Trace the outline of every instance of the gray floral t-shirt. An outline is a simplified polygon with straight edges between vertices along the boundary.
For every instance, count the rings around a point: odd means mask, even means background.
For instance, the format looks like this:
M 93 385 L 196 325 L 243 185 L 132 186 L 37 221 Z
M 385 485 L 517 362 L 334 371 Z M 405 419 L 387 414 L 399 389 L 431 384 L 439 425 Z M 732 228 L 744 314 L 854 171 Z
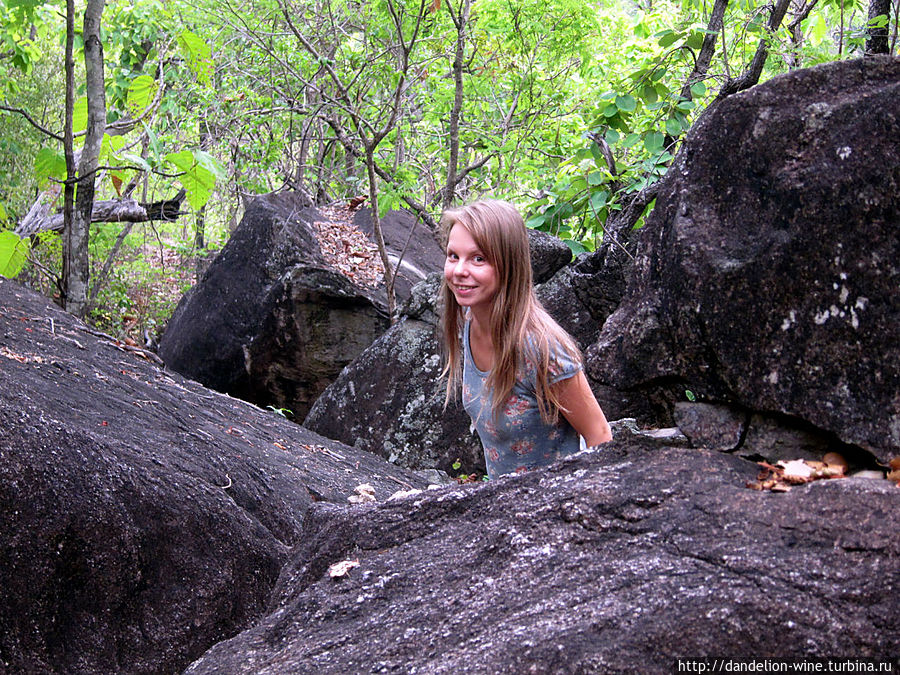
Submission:
M 524 471 L 550 464 L 560 458 L 579 451 L 582 447 L 580 436 L 561 414 L 556 425 L 546 425 L 541 418 L 536 395 L 536 367 L 527 357 L 518 374 L 511 394 L 497 419 L 493 419 L 491 392 L 486 390 L 485 382 L 489 374 L 477 368 L 472 357 L 469 340 L 470 322 L 466 320 L 463 333 L 463 349 L 464 353 L 462 399 L 464 407 L 472 419 L 483 446 L 488 474 L 491 479 L 506 473 Z M 550 361 L 551 383 L 570 378 L 581 370 L 581 365 L 573 362 L 562 349 L 551 350 Z

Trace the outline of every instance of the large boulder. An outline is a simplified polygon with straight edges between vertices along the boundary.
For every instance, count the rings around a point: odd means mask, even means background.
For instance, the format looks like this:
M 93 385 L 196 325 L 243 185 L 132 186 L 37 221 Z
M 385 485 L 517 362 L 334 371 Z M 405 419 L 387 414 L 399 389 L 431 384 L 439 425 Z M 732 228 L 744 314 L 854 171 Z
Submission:
M 691 131 L 666 178 L 645 228 L 625 301 L 606 323 L 599 340 L 589 353 L 589 371 L 595 378 L 620 388 L 637 388 L 660 382 L 677 382 L 708 402 L 722 401 L 769 414 L 791 416 L 871 452 L 883 462 L 900 453 L 900 246 L 900 164 L 897 160 L 900 120 L 900 60 L 885 57 L 835 63 L 788 74 L 721 101 L 706 112 Z
M 158 350 L 169 367 L 208 386 L 261 405 L 289 409 L 301 420 L 317 397 L 342 369 L 389 327 L 383 286 L 368 284 L 353 271 L 356 264 L 378 265 L 371 251 L 364 251 L 366 258 L 349 256 L 343 268 L 334 264 L 334 256 L 324 256 L 317 223 L 330 223 L 333 218 L 312 207 L 303 196 L 291 192 L 266 195 L 251 201 L 236 232 L 195 287 L 182 299 L 168 324 Z M 396 288 L 401 299 L 408 296 L 408 288 L 425 274 L 440 267 L 440 250 L 429 233 L 420 227 L 415 230 Z M 341 222 L 328 250 L 341 257 L 352 241 L 340 234 Z M 408 236 L 414 224 L 398 216 L 384 218 L 391 232 L 400 232 L 393 222 L 402 219 Z M 388 249 L 397 248 L 396 233 Z
M 855 478 L 813 482 L 781 495 L 745 488 L 757 476 L 757 465 L 717 452 L 667 447 L 633 439 L 594 453 L 581 453 L 544 470 L 473 486 L 447 487 L 369 507 L 313 506 L 310 536 L 297 546 L 279 581 L 266 617 L 251 629 L 213 648 L 186 671 L 189 675 L 268 672 L 587 673 L 672 673 L 678 658 L 839 657 L 888 658 L 900 653 L 900 565 L 900 541 L 891 517 L 900 507 L 900 491 L 890 481 Z
M 213 644 L 242 630 L 261 614 L 291 547 L 302 541 L 307 512 L 314 501 L 346 502 L 366 482 L 380 499 L 405 486 L 424 486 L 421 478 L 377 458 L 313 434 L 278 415 L 215 392 L 162 369 L 147 359 L 155 356 L 102 337 L 34 292 L 0 277 L 0 515 L 0 672 L 59 673 L 176 673 Z

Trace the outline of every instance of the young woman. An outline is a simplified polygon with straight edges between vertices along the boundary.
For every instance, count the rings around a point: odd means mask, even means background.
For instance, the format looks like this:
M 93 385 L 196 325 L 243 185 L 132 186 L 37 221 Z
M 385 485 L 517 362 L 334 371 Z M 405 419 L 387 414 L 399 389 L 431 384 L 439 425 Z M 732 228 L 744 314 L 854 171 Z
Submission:
M 510 203 L 486 200 L 445 212 L 442 221 L 446 253 L 443 285 L 443 334 L 446 354 L 447 400 L 462 386 L 463 405 L 472 419 L 484 449 L 489 478 L 550 464 L 556 459 L 611 439 L 610 427 L 587 382 L 578 348 L 564 330 L 546 313 L 534 293 L 528 236 L 521 216 Z

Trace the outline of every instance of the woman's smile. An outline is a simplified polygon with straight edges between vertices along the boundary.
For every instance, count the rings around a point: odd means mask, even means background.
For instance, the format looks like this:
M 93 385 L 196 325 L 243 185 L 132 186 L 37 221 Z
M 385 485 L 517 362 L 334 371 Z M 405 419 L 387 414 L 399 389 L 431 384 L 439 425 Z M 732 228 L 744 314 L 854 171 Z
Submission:
M 483 254 L 469 232 L 464 226 L 457 224 L 451 230 L 448 241 L 444 272 L 446 280 L 458 303 L 465 307 L 489 307 L 496 295 L 499 287 L 496 270 Z

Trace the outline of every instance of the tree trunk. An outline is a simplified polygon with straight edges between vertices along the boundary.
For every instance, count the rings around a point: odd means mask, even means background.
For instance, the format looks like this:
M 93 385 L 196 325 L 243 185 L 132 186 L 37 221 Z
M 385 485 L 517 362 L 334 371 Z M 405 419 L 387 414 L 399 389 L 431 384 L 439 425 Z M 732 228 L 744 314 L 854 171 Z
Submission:
M 890 0 L 870 0 L 868 15 L 869 26 L 867 32 L 865 55 L 890 54 L 889 38 L 890 14 L 891 7 Z M 872 27 L 871 22 L 879 16 L 884 16 L 887 20 L 883 26 L 879 27 Z
M 85 77 L 88 106 L 88 116 L 85 140 L 78 166 L 78 186 L 70 226 L 67 230 L 66 258 L 64 268 L 69 274 L 64 275 L 65 295 L 65 309 L 77 316 L 84 316 L 88 300 L 89 266 L 89 232 L 93 208 L 95 179 L 102 140 L 106 127 L 105 89 L 102 44 L 100 40 L 100 22 L 106 0 L 88 0 L 84 15 L 83 34 L 84 43 Z
M 65 96 L 64 151 L 66 166 L 66 179 L 64 187 L 63 218 L 64 222 L 62 242 L 63 246 L 62 275 L 60 290 L 60 304 L 66 309 L 69 283 L 72 273 L 71 266 L 74 255 L 72 238 L 76 172 L 73 131 L 73 120 L 75 93 L 74 76 L 74 59 L 73 54 L 75 11 L 74 0 L 66 0 L 66 37 L 64 67 L 65 73 Z
M 374 147 L 367 145 L 365 152 L 365 159 L 369 188 L 369 201 L 372 213 L 373 231 L 384 270 L 386 290 L 387 309 L 392 325 L 395 321 L 394 312 L 396 302 L 394 290 L 394 271 L 388 255 L 381 225 L 378 209 L 378 199 L 377 184 L 375 172 Z
M 463 62 L 466 37 L 471 5 L 471 0 L 460 0 L 458 13 L 454 14 L 452 2 L 448 2 L 447 7 L 457 31 L 454 59 L 452 67 L 455 89 L 454 101 L 449 118 L 449 155 L 446 184 L 443 191 L 442 208 L 447 209 L 451 207 L 454 201 L 459 158 L 459 124 L 463 103 Z
M 759 41 L 759 44 L 749 67 L 741 76 L 729 79 L 721 88 L 714 102 L 725 98 L 730 95 L 747 89 L 757 84 L 770 51 L 767 43 L 768 35 Z M 770 16 L 767 28 L 770 33 L 777 31 L 783 20 L 791 0 L 778 0 Z

